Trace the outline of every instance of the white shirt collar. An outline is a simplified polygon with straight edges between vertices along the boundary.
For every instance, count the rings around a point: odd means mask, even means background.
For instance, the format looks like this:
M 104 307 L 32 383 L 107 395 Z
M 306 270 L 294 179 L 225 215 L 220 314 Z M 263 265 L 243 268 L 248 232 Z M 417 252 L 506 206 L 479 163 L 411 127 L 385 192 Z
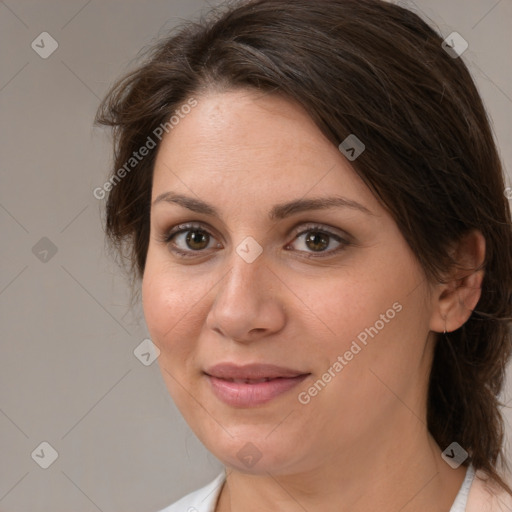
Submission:
M 469 492 L 475 476 L 475 472 L 474 467 L 470 465 L 467 469 L 465 478 L 460 489 L 450 510 L 450 512 L 465 512 L 466 510 Z
M 162 510 L 158 512 L 214 512 L 216 504 L 226 477 L 225 471 L 223 471 L 211 482 L 205 486 L 185 496 L 178 501 Z
M 196 491 L 192 492 L 173 504 L 158 512 L 214 512 L 216 504 L 226 477 L 225 470 L 210 483 Z M 470 465 L 467 470 L 465 478 L 452 506 L 449 512 L 465 512 L 466 510 L 468 495 L 475 476 L 475 469 Z

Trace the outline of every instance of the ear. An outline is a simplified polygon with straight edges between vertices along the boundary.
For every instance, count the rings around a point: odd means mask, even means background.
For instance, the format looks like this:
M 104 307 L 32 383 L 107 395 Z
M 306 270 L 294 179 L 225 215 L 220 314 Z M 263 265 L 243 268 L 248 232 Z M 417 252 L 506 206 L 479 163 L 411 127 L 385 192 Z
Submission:
M 432 297 L 432 314 L 430 322 L 430 329 L 435 332 L 454 331 L 463 325 L 468 319 L 479 301 L 481 294 L 481 288 L 484 275 L 483 265 L 485 258 L 486 245 L 484 235 L 478 230 L 472 230 L 461 238 L 452 249 L 451 254 L 457 263 L 455 267 L 447 272 L 445 282 L 435 285 Z

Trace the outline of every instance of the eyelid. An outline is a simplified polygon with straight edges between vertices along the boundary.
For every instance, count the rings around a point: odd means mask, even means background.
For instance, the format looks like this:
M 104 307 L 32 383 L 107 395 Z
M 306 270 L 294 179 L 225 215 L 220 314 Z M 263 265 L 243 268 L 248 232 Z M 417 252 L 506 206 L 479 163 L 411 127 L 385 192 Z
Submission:
M 304 223 L 302 222 L 292 229 L 292 235 L 297 236 L 309 231 L 316 231 L 328 234 L 328 235 L 337 237 L 343 240 L 348 244 L 350 237 L 345 231 L 320 223 L 312 222 L 308 222 Z
M 351 237 L 349 234 L 339 229 L 318 223 L 312 222 L 307 223 L 301 222 L 293 228 L 290 235 L 294 237 L 290 242 L 286 243 L 286 247 L 293 243 L 299 236 L 309 232 L 318 232 L 323 233 L 335 239 L 342 246 L 333 250 L 316 252 L 298 251 L 296 252 L 309 254 L 307 257 L 327 257 L 336 254 L 347 246 L 352 244 Z M 202 231 L 212 238 L 216 239 L 216 235 L 211 233 L 216 231 L 207 223 L 200 221 L 198 222 L 189 222 L 181 223 L 164 232 L 158 236 L 158 241 L 167 245 L 171 243 L 171 241 L 175 236 L 184 232 L 196 230 Z M 184 250 L 174 247 L 172 251 L 179 254 L 183 257 L 204 256 L 209 250 L 208 249 L 196 251 L 190 250 Z
M 337 242 L 339 246 L 330 250 L 316 252 L 312 251 L 295 251 L 303 256 L 300 256 L 307 259 L 325 259 L 336 256 L 341 252 L 345 250 L 348 246 L 352 245 L 351 237 L 346 232 L 318 223 L 305 223 L 293 230 L 293 240 L 285 246 L 287 247 L 294 243 L 298 238 L 300 236 L 309 232 L 316 232 L 325 234 L 329 237 Z
M 211 231 L 216 231 L 206 223 L 202 222 L 187 222 L 185 223 L 181 223 L 169 229 L 164 230 L 162 233 L 157 235 L 157 241 L 168 246 L 171 244 L 173 238 L 180 234 L 195 230 L 204 232 L 210 237 L 216 239 L 216 235 L 212 235 Z M 172 252 L 180 255 L 180 257 L 185 258 L 205 255 L 209 251 L 205 250 L 198 251 L 184 250 L 174 247 L 171 250 Z
M 204 232 L 211 236 L 217 237 L 215 229 L 207 223 L 202 221 L 198 222 L 193 221 L 191 222 L 187 222 L 181 223 L 172 227 L 168 229 L 164 229 L 162 233 L 157 237 L 163 242 L 169 242 L 172 237 L 183 232 L 195 230 Z

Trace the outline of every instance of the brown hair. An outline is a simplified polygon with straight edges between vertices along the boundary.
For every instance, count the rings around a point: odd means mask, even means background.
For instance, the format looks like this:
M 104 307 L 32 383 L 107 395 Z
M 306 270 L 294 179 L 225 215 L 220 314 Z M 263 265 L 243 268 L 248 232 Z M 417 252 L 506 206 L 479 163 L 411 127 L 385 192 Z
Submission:
M 501 164 L 482 101 L 462 59 L 451 56 L 442 48 L 442 38 L 414 13 L 382 0 L 255 0 L 226 4 L 197 22 L 187 22 L 153 48 L 146 62 L 114 85 L 98 110 L 97 123 L 113 126 L 115 151 L 113 175 L 184 102 L 211 89 L 252 88 L 281 95 L 303 106 L 320 129 L 337 147 L 350 133 L 362 140 L 367 148 L 352 166 L 392 215 L 430 280 L 439 280 L 454 263 L 449 254 L 449 245 L 474 228 L 480 230 L 486 239 L 485 272 L 481 297 L 469 320 L 456 331 L 438 336 L 428 391 L 427 421 L 429 430 L 442 450 L 456 440 L 471 456 L 464 462 L 484 471 L 512 495 L 512 491 L 499 475 L 499 468 L 508 469 L 503 454 L 504 432 L 498 397 L 504 381 L 506 365 L 512 349 L 509 327 L 512 305 L 512 229 Z M 152 173 L 157 147 L 110 190 L 106 206 L 106 231 L 115 248 L 130 262 L 136 279 L 143 275 L 148 245 Z

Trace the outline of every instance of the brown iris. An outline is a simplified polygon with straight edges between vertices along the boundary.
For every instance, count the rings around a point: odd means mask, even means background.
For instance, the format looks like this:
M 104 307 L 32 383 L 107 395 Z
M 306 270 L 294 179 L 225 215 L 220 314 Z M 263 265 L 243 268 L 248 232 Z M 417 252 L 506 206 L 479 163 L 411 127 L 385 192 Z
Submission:
M 328 236 L 322 233 L 318 232 L 312 232 L 307 235 L 305 242 L 307 246 L 311 249 L 315 251 L 320 251 L 324 249 L 328 246 Z
M 209 236 L 206 232 L 195 230 L 197 231 L 189 231 L 186 237 L 186 242 L 188 247 L 189 247 L 193 250 L 199 250 L 203 249 L 207 247 L 209 242 Z

